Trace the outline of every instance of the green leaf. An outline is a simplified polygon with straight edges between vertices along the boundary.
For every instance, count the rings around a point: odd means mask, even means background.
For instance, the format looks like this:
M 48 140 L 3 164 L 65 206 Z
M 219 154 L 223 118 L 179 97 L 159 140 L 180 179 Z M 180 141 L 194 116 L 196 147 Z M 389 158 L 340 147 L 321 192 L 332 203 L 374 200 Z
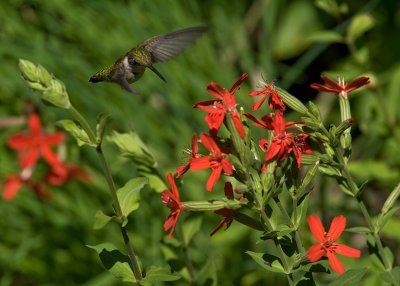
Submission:
M 118 250 L 116 248 L 113 244 L 109 243 L 103 243 L 98 245 L 92 246 L 88 245 L 86 246 L 94 250 L 98 253 L 99 257 L 102 262 L 103 266 L 114 276 L 119 279 L 125 282 L 129 282 L 136 283 L 136 280 L 128 262 L 129 260 L 128 256 L 124 255 Z
M 217 267 L 216 263 L 212 258 L 207 260 L 206 264 L 203 266 L 198 275 L 198 285 L 217 286 L 218 286 L 218 282 Z
M 133 211 L 137 209 L 139 206 L 140 195 L 139 193 L 142 188 L 148 183 L 148 179 L 143 177 L 139 177 L 130 180 L 121 188 L 117 190 L 117 194 L 120 205 L 122 210 L 122 214 L 126 217 Z
M 361 227 L 356 227 L 346 228 L 345 231 L 353 233 L 358 233 L 362 234 L 365 233 L 369 233 L 372 231 L 367 227 L 359 226 Z
M 340 17 L 340 14 L 345 13 L 346 13 L 348 9 L 346 5 L 344 4 L 343 3 L 340 7 L 335 0 L 316 0 L 315 3 L 316 7 L 317 7 L 324 11 L 330 15 L 336 18 Z
M 343 36 L 338 33 L 334 31 L 329 30 L 325 30 L 323 31 L 319 31 L 312 33 L 306 37 L 306 40 L 310 42 L 311 43 L 340 43 L 344 41 L 344 40 Z
M 280 262 L 278 257 L 271 255 L 262 253 L 258 253 L 250 251 L 246 251 L 246 253 L 252 257 L 255 262 L 265 269 L 266 269 L 273 272 L 281 273 L 285 273 L 285 272 Z
M 95 222 L 93 228 L 97 230 L 102 228 L 113 218 L 109 216 L 104 214 L 102 211 L 98 211 L 95 216 Z
M 95 142 L 92 142 L 87 134 L 75 121 L 67 119 L 68 120 L 61 120 L 57 122 L 59 124 L 76 139 L 78 146 L 88 145 L 93 147 L 97 147 L 96 146 Z
M 395 267 L 389 272 L 385 272 L 381 273 L 380 277 L 385 281 L 390 284 L 396 286 L 400 286 L 400 267 L 398 266 L 396 267 Z
M 191 219 L 185 220 L 182 226 L 183 234 L 183 238 L 185 245 L 189 245 L 190 242 L 194 235 L 201 229 L 202 221 L 202 217 L 198 216 L 196 217 Z
M 390 210 L 385 213 L 381 213 L 378 218 L 376 225 L 378 230 L 380 231 L 386 224 L 391 217 L 399 210 L 400 210 L 400 206 L 396 207 L 394 207 L 390 209 Z
M 361 268 L 359 269 L 351 269 L 347 271 L 342 275 L 335 279 L 336 280 L 328 285 L 330 286 L 349 286 L 360 285 L 359 282 L 364 276 L 368 271 L 368 269 L 366 268 Z
M 96 120 L 97 120 L 96 131 L 96 138 L 99 145 L 101 145 L 103 138 L 106 125 L 111 115 L 110 114 L 105 112 L 100 112 L 102 113 L 98 114 Z
M 382 208 L 382 214 L 384 214 L 390 211 L 400 195 L 400 184 L 398 184 L 395 188 L 390 194 L 384 204 Z
M 167 189 L 167 187 L 165 183 L 159 175 L 156 169 L 152 167 L 148 167 L 143 165 L 142 166 L 138 166 L 138 173 L 142 176 L 148 178 L 150 188 L 156 191 L 157 192 L 161 192 L 166 189 Z
M 174 272 L 171 272 L 171 270 L 166 268 L 164 268 L 157 266 L 151 266 L 146 272 L 146 276 L 142 279 L 142 283 L 152 283 L 166 281 L 174 281 L 180 279 L 181 277 L 178 273 Z
M 129 157 L 135 162 L 140 165 L 143 165 L 149 167 L 155 167 L 155 161 L 153 157 L 150 153 L 146 146 L 140 138 L 136 133 L 132 131 L 128 133 L 118 133 L 114 131 L 111 136 L 107 136 L 107 140 L 112 143 L 116 144 L 123 156 Z
M 366 32 L 374 27 L 375 23 L 375 21 L 371 14 L 360 14 L 356 16 L 355 16 L 352 21 L 349 27 L 347 32 L 347 36 L 350 40 L 354 41 L 361 36 Z
M 328 165 L 323 164 L 319 164 L 321 165 L 318 165 L 318 170 L 322 173 L 329 176 L 334 177 L 341 177 L 341 173 L 338 169 Z

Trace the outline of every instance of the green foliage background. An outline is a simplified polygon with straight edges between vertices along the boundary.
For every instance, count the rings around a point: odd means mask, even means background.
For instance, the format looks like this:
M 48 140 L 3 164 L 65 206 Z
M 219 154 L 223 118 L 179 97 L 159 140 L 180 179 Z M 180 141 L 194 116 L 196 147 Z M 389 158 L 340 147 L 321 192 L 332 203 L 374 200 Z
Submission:
M 12 0 L 0 2 L 0 117 L 21 116 L 26 100 L 31 100 L 38 106 L 43 121 L 50 132 L 55 127 L 52 123 L 65 117 L 66 113 L 43 105 L 20 77 L 17 65 L 19 57 L 41 64 L 65 83 L 73 103 L 94 124 L 97 113 L 104 111 L 112 114 L 111 129 L 123 132 L 135 129 L 154 155 L 163 175 L 185 162 L 182 150 L 189 146 L 192 133 L 206 130 L 203 112 L 191 108 L 193 103 L 210 98 L 204 87 L 213 80 L 228 88 L 244 71 L 251 75 L 238 94 L 239 103 L 248 109 L 252 103 L 246 92 L 254 88 L 261 76 L 289 90 L 304 101 L 315 99 L 328 123 L 339 119 L 337 101 L 327 95 L 319 97 L 307 86 L 312 82 L 320 82 L 319 74 L 326 71 L 333 76 L 342 75 L 348 80 L 363 73 L 372 77 L 372 88 L 353 95 L 351 99 L 355 124 L 352 172 L 360 182 L 370 180 L 365 195 L 371 209 L 377 211 L 400 178 L 400 130 L 399 126 L 400 64 L 398 31 L 400 27 L 400 3 L 396 1 L 342 1 L 349 12 L 336 18 L 317 7 L 316 3 L 329 3 L 333 1 L 256 1 L 127 1 L 85 1 L 71 0 L 41 1 Z M 75 182 L 59 189 L 53 189 L 54 199 L 48 202 L 39 201 L 25 189 L 11 202 L 0 201 L 0 285 L 121 285 L 118 281 L 103 270 L 95 253 L 85 246 L 110 240 L 122 243 L 118 229 L 110 225 L 99 231 L 92 230 L 96 210 L 110 211 L 111 207 L 105 183 L 96 156 L 86 148 L 79 150 L 71 137 L 64 147 L 65 160 L 82 166 L 89 171 L 95 183 L 91 185 Z M 265 248 L 264 243 L 257 244 L 257 235 L 235 222 L 228 231 L 219 233 L 211 239 L 207 235 L 220 218 L 205 214 L 200 231 L 190 245 L 190 255 L 201 277 L 218 277 L 217 285 L 285 285 L 285 277 L 262 271 L 244 251 Z M 210 30 L 198 43 L 176 59 L 157 67 L 167 80 L 166 85 L 149 71 L 135 86 L 141 91 L 141 95 L 130 95 L 111 83 L 93 85 L 88 82 L 90 76 L 141 41 L 152 36 L 195 25 L 206 25 Z M 129 226 L 135 247 L 144 265 L 166 265 L 165 258 L 175 270 L 180 270 L 182 253 L 174 251 L 174 240 L 165 239 L 162 224 L 169 211 L 161 203 L 160 195 L 146 189 L 142 194 L 141 208 L 131 217 Z M 354 208 L 343 200 L 343 195 L 331 180 L 321 179 L 315 182 L 310 212 L 320 212 L 328 223 L 331 217 L 340 213 L 347 215 L 350 226 L 362 225 L 362 220 L 352 213 Z M 133 163 L 120 157 L 114 147 L 106 145 L 106 153 L 119 187 L 137 174 Z M 6 147 L 6 139 L 22 127 L 14 127 L 0 130 L 0 179 L 18 170 L 15 154 Z M 213 198 L 205 189 L 206 172 L 186 175 L 183 195 L 185 200 Z M 345 36 L 349 25 L 358 13 L 366 13 L 372 25 L 355 39 L 348 38 L 346 43 L 338 43 L 336 37 L 320 31 L 334 30 Z M 384 241 L 392 247 L 399 264 L 399 216 L 390 221 L 384 233 Z M 365 285 L 377 285 L 373 271 L 364 281 Z M 365 240 L 356 237 L 352 244 L 365 250 Z M 304 227 L 305 244 L 309 246 L 308 229 Z M 186 285 L 185 279 L 172 285 Z M 356 262 L 345 260 L 347 267 Z M 360 259 L 361 263 L 367 265 L 366 259 Z M 199 219 L 191 214 L 189 219 Z

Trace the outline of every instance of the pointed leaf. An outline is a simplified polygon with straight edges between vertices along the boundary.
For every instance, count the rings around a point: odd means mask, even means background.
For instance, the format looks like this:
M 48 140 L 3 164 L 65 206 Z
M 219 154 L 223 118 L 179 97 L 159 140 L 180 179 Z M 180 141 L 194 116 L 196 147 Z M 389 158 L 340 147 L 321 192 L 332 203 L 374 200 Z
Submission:
M 360 269 L 351 269 L 345 272 L 346 273 L 340 276 L 341 277 L 336 278 L 334 282 L 330 283 L 329 286 L 347 286 L 362 285 L 359 283 L 364 276 L 368 271 L 368 269 L 366 268 L 362 268 Z
M 275 256 L 262 253 L 258 253 L 250 251 L 246 251 L 246 253 L 252 257 L 255 262 L 265 269 L 269 270 L 269 271 L 281 273 L 285 273 L 285 272 L 280 262 L 279 263 L 279 258 Z
M 68 120 L 61 120 L 57 122 L 59 124 L 76 139 L 78 146 L 82 146 L 86 144 L 93 147 L 97 147 L 95 142 L 91 142 L 88 135 L 87 134 L 75 121 L 66 119 Z
M 111 115 L 109 113 L 103 112 L 99 114 L 98 113 L 96 120 L 97 120 L 96 131 L 96 138 L 99 143 L 100 146 L 102 141 L 103 140 L 104 132 L 106 125 Z
M 202 223 L 202 217 L 199 216 L 194 218 L 186 220 L 185 220 L 182 227 L 183 231 L 183 239 L 185 243 L 185 245 L 188 245 L 195 234 L 200 230 Z
M 356 227 L 346 228 L 345 231 L 354 233 L 358 233 L 362 234 L 365 233 L 369 233 L 372 231 L 367 227 L 359 226 L 361 227 Z
M 104 267 L 113 275 L 117 278 L 125 282 L 131 282 L 135 283 L 136 280 L 128 262 L 129 260 L 128 256 L 124 255 L 118 250 L 116 248 L 113 244 L 109 243 L 104 243 L 97 245 L 93 246 L 87 245 L 87 247 L 91 248 L 97 252 L 102 262 Z
M 143 177 L 139 177 L 130 180 L 121 188 L 117 190 L 117 194 L 119 202 L 120 203 L 123 215 L 126 217 L 133 211 L 137 209 L 139 206 L 140 195 L 139 193 L 142 188 L 148 183 L 148 179 Z
M 98 211 L 95 216 L 95 222 L 93 228 L 97 230 L 103 228 L 112 218 L 112 217 L 105 215 L 102 211 Z
M 181 277 L 178 273 L 174 272 L 171 272 L 171 270 L 166 268 L 164 268 L 157 266 L 151 266 L 146 272 L 146 276 L 142 279 L 142 283 L 153 283 L 165 281 L 174 281 L 180 279 Z
M 400 286 L 400 267 L 398 266 L 396 267 L 395 267 L 389 272 L 385 272 L 381 273 L 380 277 L 385 281 L 390 284 L 396 286 Z
M 353 41 L 354 41 L 361 36 L 366 32 L 371 29 L 372 29 L 375 24 L 375 19 L 370 15 L 372 14 L 359 14 L 354 17 L 349 27 L 347 32 L 347 36 Z

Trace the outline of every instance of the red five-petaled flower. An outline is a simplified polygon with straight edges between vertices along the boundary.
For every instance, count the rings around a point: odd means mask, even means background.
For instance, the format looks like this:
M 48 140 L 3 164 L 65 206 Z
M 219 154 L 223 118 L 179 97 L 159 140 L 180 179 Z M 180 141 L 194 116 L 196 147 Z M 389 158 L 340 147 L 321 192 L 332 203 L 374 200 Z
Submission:
M 183 205 L 181 204 L 180 199 L 179 192 L 175 182 L 172 174 L 168 172 L 167 179 L 172 191 L 167 190 L 167 189 L 162 192 L 162 203 L 166 205 L 170 208 L 171 213 L 166 220 L 163 226 L 165 231 L 171 228 L 169 235 L 167 236 L 171 238 L 176 227 L 177 221 L 183 209 Z
M 331 92 L 332 93 L 339 94 L 342 96 L 347 97 L 347 94 L 369 83 L 369 78 L 367 77 L 359 77 L 348 83 L 344 83 L 344 79 L 339 79 L 338 83 L 330 79 L 326 76 L 321 76 L 322 80 L 328 85 L 323 85 L 316 83 L 311 84 L 310 87 L 319 91 Z
M 47 135 L 43 133 L 41 123 L 38 114 L 31 114 L 29 118 L 29 134 L 17 134 L 11 137 L 8 141 L 9 147 L 18 151 L 20 164 L 23 169 L 34 166 L 41 155 L 51 166 L 57 165 L 60 161 L 56 154 L 51 150 L 50 146 L 60 144 L 64 139 L 64 134 L 59 132 Z
M 20 175 L 16 175 L 12 174 L 5 179 L 3 195 L 4 200 L 8 201 L 14 199 L 17 194 L 24 185 L 28 187 L 35 192 L 36 196 L 40 199 L 50 199 L 52 194 L 48 192 L 46 186 L 41 181 L 40 183 L 35 181 L 31 178 L 24 178 Z
M 216 183 L 220 177 L 222 170 L 228 175 L 232 175 L 233 171 L 231 162 L 227 159 L 225 154 L 221 152 L 220 148 L 218 146 L 214 140 L 209 136 L 201 132 L 200 137 L 201 142 L 210 153 L 208 156 L 203 156 L 195 158 L 191 158 L 190 163 L 190 170 L 200 170 L 209 168 L 213 170 L 206 184 L 206 190 L 211 191 Z
M 345 270 L 343 265 L 340 261 L 335 254 L 339 254 L 350 257 L 355 258 L 360 258 L 360 251 L 358 250 L 342 244 L 336 243 L 336 241 L 339 237 L 345 228 L 346 224 L 346 218 L 342 215 L 337 216 L 333 219 L 328 233 L 326 233 L 321 221 L 318 216 L 314 215 L 310 215 L 308 219 L 308 224 L 313 235 L 318 242 L 318 243 L 311 246 L 307 253 L 307 256 L 310 262 L 314 262 L 320 260 L 325 253 L 331 266 L 334 271 L 340 274 L 344 274 Z
M 297 164 L 300 169 L 302 153 L 310 153 L 311 150 L 306 142 L 307 136 L 301 135 L 299 134 L 295 136 L 294 134 L 286 131 L 287 128 L 292 128 L 296 123 L 300 124 L 304 122 L 285 122 L 282 111 L 278 109 L 275 111 L 275 115 L 272 121 L 269 115 L 263 117 L 261 121 L 252 116 L 246 115 L 247 117 L 255 122 L 255 125 L 268 129 L 273 128 L 274 136 L 269 145 L 268 139 L 260 139 L 260 147 L 266 152 L 265 161 L 266 163 L 275 158 L 277 160 L 283 160 L 292 152 L 294 153 L 297 163 Z M 295 140 L 296 137 L 300 140 Z
M 253 91 L 248 94 L 251 96 L 257 96 L 264 95 L 261 99 L 253 104 L 252 110 L 255 111 L 259 109 L 262 104 L 266 99 L 269 96 L 268 104 L 270 108 L 275 110 L 279 109 L 283 111 L 287 108 L 286 107 L 275 88 L 273 82 L 269 83 L 271 84 L 266 84 L 264 85 L 264 89 L 257 91 Z
M 244 80 L 247 76 L 247 74 L 243 73 L 240 79 L 236 82 L 233 85 L 229 91 L 224 89 L 218 84 L 214 82 L 207 86 L 207 90 L 210 94 L 216 98 L 216 99 L 200 102 L 192 106 L 195 108 L 199 108 L 207 111 L 206 120 L 207 125 L 209 126 L 210 132 L 215 137 L 224 119 L 227 113 L 232 119 L 236 129 L 241 137 L 244 138 L 245 134 L 244 128 L 242 123 L 240 119 L 240 115 L 236 108 L 237 103 L 234 94 L 240 87 L 240 85 Z

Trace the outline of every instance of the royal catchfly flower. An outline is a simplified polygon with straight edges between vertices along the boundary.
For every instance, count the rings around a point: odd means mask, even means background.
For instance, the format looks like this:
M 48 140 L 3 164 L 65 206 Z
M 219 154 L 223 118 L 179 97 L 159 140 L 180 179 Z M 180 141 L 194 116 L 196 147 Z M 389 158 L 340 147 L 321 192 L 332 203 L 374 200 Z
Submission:
M 279 96 L 277 91 L 276 90 L 273 82 L 269 83 L 271 84 L 264 84 L 264 88 L 261 90 L 256 91 L 252 91 L 248 94 L 251 96 L 258 96 L 263 95 L 263 97 L 258 101 L 253 104 L 252 109 L 254 111 L 258 110 L 263 103 L 266 99 L 268 97 L 269 97 L 268 102 L 268 104 L 270 108 L 275 110 L 279 109 L 283 111 L 287 108 L 286 107 L 282 100 Z
M 330 79 L 326 76 L 321 76 L 322 80 L 328 85 L 323 85 L 316 83 L 311 84 L 310 87 L 319 91 L 329 92 L 333 93 L 338 94 L 344 97 L 347 97 L 347 94 L 365 85 L 369 84 L 369 78 L 367 77 L 359 77 L 348 83 L 344 83 L 344 79 L 343 78 L 339 78 L 338 83 Z
M 33 113 L 29 118 L 29 132 L 17 134 L 8 139 L 8 145 L 9 147 L 18 151 L 20 164 L 23 169 L 31 167 L 35 165 L 39 157 L 42 156 L 51 166 L 58 164 L 60 161 L 56 154 L 51 150 L 50 146 L 60 144 L 64 139 L 64 134 L 60 132 L 56 132 L 52 134 L 44 134 L 42 130 L 42 126 L 38 115 Z
M 254 125 L 270 130 L 272 129 L 274 136 L 270 142 L 266 139 L 261 139 L 259 143 L 260 146 L 266 154 L 265 159 L 265 163 L 267 163 L 273 159 L 280 160 L 284 160 L 292 152 L 295 156 L 298 167 L 300 169 L 302 153 L 310 153 L 311 149 L 305 140 L 309 137 L 307 135 L 295 134 L 291 132 L 286 132 L 286 129 L 295 127 L 295 124 L 303 124 L 303 122 L 286 122 L 283 116 L 283 110 L 277 109 L 273 118 L 271 115 L 266 115 L 260 120 L 251 115 L 246 113 L 245 116 L 254 122 Z M 264 164 L 263 170 L 265 170 L 265 166 Z
M 336 243 L 337 238 L 338 239 L 345 228 L 346 224 L 346 218 L 342 215 L 337 216 L 333 219 L 329 229 L 328 233 L 326 233 L 321 221 L 318 216 L 314 215 L 310 215 L 308 219 L 308 224 L 313 235 L 318 242 L 318 243 L 310 247 L 307 253 L 307 257 L 310 262 L 315 262 L 321 259 L 325 253 L 331 266 L 334 271 L 340 274 L 344 274 L 345 272 L 344 266 L 336 256 L 335 254 L 340 254 L 349 257 L 356 258 L 360 258 L 360 251 L 351 247 L 342 244 Z
M 211 191 L 216 183 L 220 177 L 222 170 L 224 170 L 225 174 L 230 175 L 233 173 L 232 164 L 227 158 L 226 154 L 222 153 L 220 149 L 216 143 L 213 138 L 201 132 L 200 137 L 201 144 L 211 153 L 207 156 L 200 156 L 196 158 L 191 158 L 190 163 L 190 170 L 200 170 L 210 168 L 212 172 L 206 184 L 206 190 Z
M 231 117 L 236 129 L 241 137 L 244 138 L 245 134 L 244 128 L 241 120 L 240 119 L 240 113 L 237 111 L 236 106 L 237 105 L 236 100 L 234 93 L 239 89 L 241 84 L 247 76 L 247 74 L 243 73 L 240 79 L 234 83 L 230 90 L 226 90 L 222 88 L 218 83 L 212 82 L 207 86 L 207 90 L 210 94 L 216 98 L 216 99 L 200 102 L 192 106 L 195 108 L 199 108 L 205 110 L 207 113 L 205 120 L 210 130 L 210 135 L 216 136 L 217 133 L 227 113 Z
M 183 210 L 183 206 L 180 200 L 179 192 L 172 174 L 168 172 L 167 179 L 172 191 L 167 190 L 167 189 L 162 192 L 162 203 L 166 205 L 170 208 L 171 213 L 166 220 L 163 226 L 165 231 L 171 229 L 167 237 L 171 238 L 173 234 L 176 227 L 177 222 L 182 210 Z

